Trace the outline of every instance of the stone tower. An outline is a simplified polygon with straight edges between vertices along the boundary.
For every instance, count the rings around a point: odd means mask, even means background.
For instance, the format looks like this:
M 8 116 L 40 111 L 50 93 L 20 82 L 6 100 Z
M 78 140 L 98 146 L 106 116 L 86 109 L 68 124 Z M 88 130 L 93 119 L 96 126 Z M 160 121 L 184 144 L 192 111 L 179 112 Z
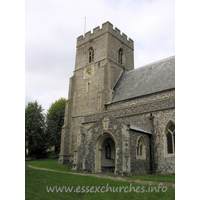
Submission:
M 87 134 L 87 129 L 89 129 L 92 124 L 82 125 L 84 117 L 90 114 L 99 114 L 106 110 L 105 104 L 111 102 L 114 94 L 113 88 L 123 73 L 134 69 L 134 57 L 133 53 L 134 49 L 134 45 L 133 40 L 127 38 L 127 37 L 124 33 L 120 34 L 120 30 L 116 28 L 113 30 L 113 25 L 109 22 L 102 24 L 102 28 L 98 27 L 94 28 L 92 34 L 90 30 L 84 35 L 77 38 L 76 60 L 74 73 L 70 80 L 68 99 L 66 103 L 65 118 L 61 138 L 61 147 L 59 159 L 59 163 L 73 162 L 77 147 L 83 140 L 81 139 L 83 134 Z

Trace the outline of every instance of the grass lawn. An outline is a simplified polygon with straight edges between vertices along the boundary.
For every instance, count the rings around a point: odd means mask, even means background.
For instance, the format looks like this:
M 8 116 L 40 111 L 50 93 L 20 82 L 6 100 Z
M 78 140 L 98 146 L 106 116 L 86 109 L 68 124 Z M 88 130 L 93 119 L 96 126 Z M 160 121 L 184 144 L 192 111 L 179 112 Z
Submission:
M 150 191 L 155 187 L 157 191 L 159 186 L 142 185 L 142 184 L 123 182 L 125 181 L 118 181 L 100 178 L 80 176 L 76 175 L 59 173 L 60 172 L 54 172 L 39 170 L 28 168 L 28 173 L 25 174 L 25 195 L 26 199 L 40 200 L 63 199 L 88 199 L 86 200 L 95 199 L 95 200 L 102 199 L 106 200 L 109 199 L 138 199 L 149 200 L 157 199 L 170 200 L 175 199 L 175 189 L 171 188 L 163 188 L 164 193 L 160 187 L 159 192 L 154 191 L 152 192 Z M 57 164 L 57 160 L 37 160 L 29 162 L 29 165 L 62 171 L 71 171 L 71 167 L 68 165 L 61 165 Z M 58 187 L 63 188 L 63 191 L 56 192 L 56 187 L 53 189 L 54 185 Z M 72 192 L 65 192 L 65 185 L 67 190 L 68 187 L 73 187 Z M 51 187 L 53 192 L 50 191 L 48 192 L 46 187 Z M 134 188 L 130 192 L 130 183 Z M 107 186 L 108 183 L 112 190 L 112 193 Z M 113 192 L 113 187 L 115 187 L 114 189 L 119 191 Z M 149 179 L 147 175 L 144 175 Z M 92 185 L 94 187 L 92 190 Z M 106 192 L 107 187 L 108 191 Z M 80 186 L 80 188 L 77 187 Z M 88 191 L 91 190 L 91 192 Z
M 175 175 L 162 175 L 154 174 L 156 175 L 147 174 L 144 174 L 140 175 L 134 175 L 130 177 L 129 176 L 125 177 L 122 177 L 128 180 L 134 180 L 138 179 L 144 181 L 149 181 L 162 182 L 166 182 L 175 183 Z M 119 175 L 107 173 L 107 175 L 114 177 L 116 177 Z
M 35 166 L 38 167 L 51 169 L 61 171 L 72 172 L 76 172 L 70 169 L 72 169 L 72 165 L 67 164 L 63 165 L 58 164 L 58 160 L 56 159 L 38 159 L 40 160 L 29 161 L 29 165 Z M 130 177 L 125 177 L 128 179 L 133 179 L 131 180 L 138 179 L 148 181 L 166 182 L 170 182 L 175 183 L 175 175 L 156 175 L 147 174 L 143 175 L 134 175 Z M 112 176 L 116 176 L 118 175 L 112 174 L 108 174 L 107 175 Z M 76 173 L 78 172 L 77 170 Z
M 58 165 L 58 160 L 56 159 L 37 159 L 39 160 L 29 161 L 28 165 L 30 165 L 43 168 L 51 169 L 61 171 L 72 172 L 76 172 L 70 169 L 72 169 L 72 165 L 66 164 L 63 165 L 59 164 Z
M 129 178 L 133 180 L 136 179 L 138 179 L 148 181 L 164 182 L 168 182 L 175 183 L 175 175 L 156 175 L 147 174 L 143 175 L 134 175 Z
M 57 172 L 44 171 L 35 169 L 29 168 L 25 176 L 25 196 L 27 200 L 35 200 L 68 199 L 84 199 L 88 200 L 97 199 L 95 200 L 102 199 L 106 200 L 109 199 L 137 199 L 150 200 L 148 199 L 170 200 L 175 199 L 175 190 L 172 188 L 167 188 L 167 192 L 165 187 L 162 193 L 162 187 L 159 191 L 159 193 L 154 191 L 150 192 L 153 187 L 158 188 L 157 186 L 152 186 L 133 183 L 131 187 L 137 189 L 135 193 L 133 188 L 131 192 L 129 192 L 131 183 L 126 182 L 103 179 L 92 177 L 87 177 L 69 174 L 65 174 Z M 66 189 L 73 186 L 72 192 L 65 192 L 65 187 L 61 193 L 61 191 L 57 192 L 55 190 L 54 186 L 61 187 L 66 186 Z M 106 187 L 108 183 L 112 190 L 114 185 L 115 189 L 118 187 L 118 192 L 111 192 L 110 189 L 106 192 Z M 51 187 L 53 192 L 47 192 L 47 188 Z M 95 187 L 99 187 L 103 187 L 105 188 L 100 188 L 97 191 Z M 80 185 L 80 189 L 76 188 Z M 122 187 L 127 187 L 125 190 Z M 121 186 L 121 193 L 119 191 Z M 88 189 L 85 188 L 89 185 Z M 94 187 L 92 190 L 92 185 Z M 102 189 L 103 193 L 102 194 L 101 190 Z M 91 192 L 88 191 L 91 190 Z

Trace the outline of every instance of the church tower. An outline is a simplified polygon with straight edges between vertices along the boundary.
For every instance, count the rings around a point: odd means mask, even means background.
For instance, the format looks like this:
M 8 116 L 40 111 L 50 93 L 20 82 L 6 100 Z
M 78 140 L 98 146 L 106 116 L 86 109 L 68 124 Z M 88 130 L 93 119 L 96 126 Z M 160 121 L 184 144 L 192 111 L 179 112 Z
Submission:
M 134 49 L 134 43 L 132 39 L 127 39 L 127 36 L 123 33 L 121 34 L 118 28 L 113 29 L 113 25 L 109 22 L 102 24 L 102 28 L 98 27 L 94 28 L 92 34 L 90 30 L 83 36 L 78 37 L 77 40 L 75 69 L 70 81 L 68 100 L 66 103 L 66 107 L 64 125 L 62 129 L 61 144 L 59 163 L 73 162 L 74 152 L 76 152 L 76 146 L 81 142 L 80 135 L 84 133 L 85 135 L 85 128 L 91 128 L 88 126 L 83 128 L 82 123 L 82 117 L 91 114 L 99 114 L 106 110 L 105 104 L 111 102 L 114 94 L 113 89 L 116 83 L 124 72 L 134 69 L 134 57 L 133 53 Z

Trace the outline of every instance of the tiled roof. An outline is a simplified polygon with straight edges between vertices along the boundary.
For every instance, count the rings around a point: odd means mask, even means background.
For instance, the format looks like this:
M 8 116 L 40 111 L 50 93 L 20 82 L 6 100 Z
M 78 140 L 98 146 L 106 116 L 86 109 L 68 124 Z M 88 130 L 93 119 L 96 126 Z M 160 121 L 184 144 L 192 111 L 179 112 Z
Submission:
M 141 96 L 151 94 L 157 92 L 163 91 L 169 89 L 175 88 L 175 56 L 172 57 L 156 62 L 150 64 L 127 72 L 123 74 L 114 88 L 115 94 L 113 98 L 112 102 L 115 102 L 123 100 Z

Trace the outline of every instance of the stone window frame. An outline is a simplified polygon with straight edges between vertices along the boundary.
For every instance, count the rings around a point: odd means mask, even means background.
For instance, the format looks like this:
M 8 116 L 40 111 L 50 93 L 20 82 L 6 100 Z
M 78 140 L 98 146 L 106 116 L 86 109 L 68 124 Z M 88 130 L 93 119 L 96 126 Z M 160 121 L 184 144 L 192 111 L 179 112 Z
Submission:
M 88 51 L 88 57 L 89 55 L 88 59 L 89 63 L 93 63 L 94 61 L 94 51 L 93 47 L 90 47 Z
M 167 124 L 164 131 L 164 138 L 165 140 L 164 145 L 165 143 L 164 148 L 164 152 L 166 157 L 175 157 L 175 140 L 174 142 L 175 138 L 175 128 L 173 132 L 169 129 L 169 128 L 172 123 L 175 127 L 175 123 L 174 122 L 170 120 Z M 171 140 L 172 144 L 173 151 L 172 153 L 168 153 L 168 146 L 167 135 L 170 134 L 171 134 L 172 142 Z
M 123 63 L 123 49 L 121 48 L 119 48 L 118 53 L 118 63 L 122 65 Z
M 136 145 L 136 159 L 142 159 L 142 160 L 146 159 L 146 148 L 145 141 L 143 137 L 144 136 L 140 136 L 137 138 Z M 141 151 L 141 147 L 142 149 L 142 154 Z M 139 149 L 139 153 L 138 151 Z

